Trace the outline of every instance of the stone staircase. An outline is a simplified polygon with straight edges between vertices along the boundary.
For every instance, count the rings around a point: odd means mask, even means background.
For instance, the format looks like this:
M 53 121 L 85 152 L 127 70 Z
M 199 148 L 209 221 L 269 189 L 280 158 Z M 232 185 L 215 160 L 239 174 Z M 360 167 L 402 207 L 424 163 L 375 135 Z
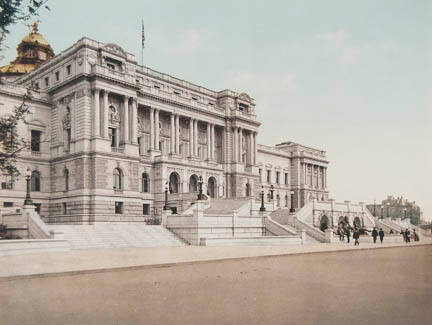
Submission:
M 248 202 L 248 199 L 212 199 L 209 206 L 204 212 L 204 214 L 210 214 L 214 215 L 218 214 L 223 215 L 232 214 L 233 212 L 234 211 L 239 209 Z
M 64 238 L 70 242 L 72 249 L 118 248 L 123 248 L 161 247 L 184 246 L 188 245 L 163 226 L 151 226 L 144 223 L 101 223 L 90 225 L 49 225 L 52 230 L 64 233 Z

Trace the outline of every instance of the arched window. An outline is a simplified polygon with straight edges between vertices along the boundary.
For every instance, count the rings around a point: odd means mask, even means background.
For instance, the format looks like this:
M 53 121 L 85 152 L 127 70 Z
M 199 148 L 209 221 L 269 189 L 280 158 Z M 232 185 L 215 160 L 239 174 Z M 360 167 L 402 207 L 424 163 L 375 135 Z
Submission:
M 39 192 L 40 190 L 40 175 L 39 171 L 33 171 L 31 175 L 31 191 Z
M 189 192 L 197 192 L 198 190 L 198 177 L 196 175 L 192 175 L 190 176 L 189 185 Z
M 180 178 L 178 174 L 174 172 L 170 174 L 169 181 L 169 189 L 170 193 L 177 193 L 179 192 L 179 188 Z
M 65 191 L 69 191 L 69 172 L 67 168 L 65 168 L 64 171 L 65 187 Z
M 142 176 L 142 192 L 147 193 L 150 191 L 149 177 L 147 173 L 143 173 Z
M 217 196 L 217 183 L 215 178 L 214 177 L 210 177 L 208 180 L 207 190 L 208 194 L 211 198 L 216 198 Z
M 120 168 L 115 168 L 113 174 L 113 189 L 118 190 L 122 189 L 123 188 L 122 179 L 122 172 Z

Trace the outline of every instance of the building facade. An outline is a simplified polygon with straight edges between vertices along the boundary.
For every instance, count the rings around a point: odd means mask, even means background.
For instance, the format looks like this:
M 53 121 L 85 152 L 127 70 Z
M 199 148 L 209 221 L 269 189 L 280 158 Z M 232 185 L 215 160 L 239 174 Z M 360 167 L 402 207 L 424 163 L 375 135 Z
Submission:
M 9 114 L 22 100 L 22 96 L 28 87 L 34 88 L 33 97 L 29 103 L 33 112 L 19 127 L 19 133 L 31 143 L 28 149 L 21 152 L 17 164 L 22 174 L 17 180 L 2 174 L 0 197 L 1 204 L 6 207 L 21 205 L 25 194 L 25 169 L 31 170 L 32 197 L 40 213 L 52 222 L 69 221 L 140 220 L 144 217 L 160 214 L 168 190 L 168 204 L 173 210 L 182 211 L 196 200 L 200 179 L 205 194 L 212 198 L 260 197 L 261 190 L 269 200 L 272 192 L 279 206 L 290 206 L 292 198 L 295 209 L 301 207 L 311 199 L 328 200 L 327 173 L 328 162 L 324 151 L 288 142 L 271 147 L 256 144 L 260 123 L 257 119 L 255 101 L 247 94 L 228 90 L 214 91 L 137 64 L 135 56 L 115 44 L 105 44 L 83 37 L 66 50 L 38 65 L 31 71 L 10 77 L 5 69 L 3 75 L 9 81 L 0 86 L 1 115 Z

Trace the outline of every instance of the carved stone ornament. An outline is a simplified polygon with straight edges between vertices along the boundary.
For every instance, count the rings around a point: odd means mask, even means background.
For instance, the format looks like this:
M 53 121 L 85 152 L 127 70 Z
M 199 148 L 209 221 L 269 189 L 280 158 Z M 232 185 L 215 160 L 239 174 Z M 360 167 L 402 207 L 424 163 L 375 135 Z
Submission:
M 77 56 L 77 63 L 80 67 L 83 63 L 84 59 L 82 55 L 81 54 Z
M 70 129 L 71 127 L 71 122 L 70 113 L 66 113 L 62 121 L 63 127 L 65 129 Z
M 120 56 L 125 57 L 126 57 L 126 53 L 119 45 L 112 43 L 108 43 L 104 48 L 105 50 L 110 51 Z
M 110 106 L 109 107 L 109 122 L 110 124 L 115 126 L 119 125 L 121 120 L 120 121 L 120 116 L 118 110 L 112 105 Z

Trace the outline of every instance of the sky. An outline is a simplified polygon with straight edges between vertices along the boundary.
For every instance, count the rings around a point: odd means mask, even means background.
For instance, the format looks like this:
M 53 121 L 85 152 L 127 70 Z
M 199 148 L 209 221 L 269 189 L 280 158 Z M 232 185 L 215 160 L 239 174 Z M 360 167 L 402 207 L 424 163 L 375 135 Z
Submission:
M 367 0 L 289 1 L 265 0 L 261 1 L 245 0 L 219 1 L 197 0 L 129 0 L 121 2 L 111 0 L 75 1 L 53 0 L 48 2 L 51 11 L 41 10 L 39 29 L 57 54 L 84 36 L 100 41 L 116 43 L 135 56 L 141 63 L 141 20 L 144 19 L 146 39 L 143 60 L 148 67 L 217 91 L 225 89 L 246 92 L 255 99 L 257 117 L 262 123 L 258 137 L 258 143 L 272 145 L 285 141 L 293 141 L 327 151 L 329 161 L 328 182 L 330 197 L 339 201 L 366 202 L 381 201 L 389 195 L 402 196 L 420 205 L 424 212 L 424 218 L 432 220 L 432 68 L 432 0 Z M 5 52 L 4 64 L 15 58 L 17 44 L 29 32 L 26 26 L 19 24 L 12 27 L 6 43 L 10 47 Z

